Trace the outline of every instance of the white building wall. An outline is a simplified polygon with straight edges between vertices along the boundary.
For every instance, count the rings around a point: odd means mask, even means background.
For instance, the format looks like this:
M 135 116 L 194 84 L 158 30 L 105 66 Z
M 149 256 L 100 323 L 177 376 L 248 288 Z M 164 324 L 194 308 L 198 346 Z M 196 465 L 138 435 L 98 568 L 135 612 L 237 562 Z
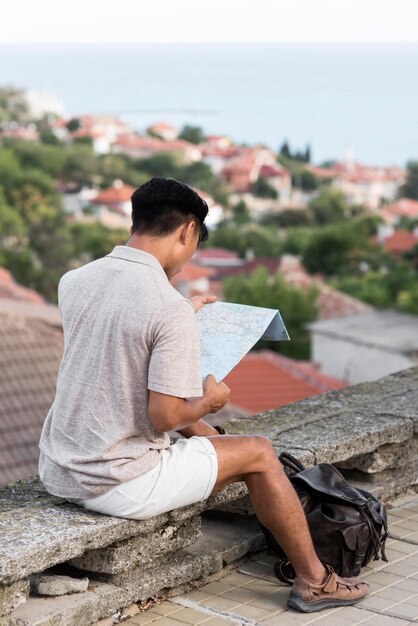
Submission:
M 314 332 L 311 332 L 311 359 L 320 365 L 323 373 L 352 384 L 376 380 L 387 375 L 416 365 L 416 361 L 401 353 L 389 352 L 372 346 L 364 345 Z

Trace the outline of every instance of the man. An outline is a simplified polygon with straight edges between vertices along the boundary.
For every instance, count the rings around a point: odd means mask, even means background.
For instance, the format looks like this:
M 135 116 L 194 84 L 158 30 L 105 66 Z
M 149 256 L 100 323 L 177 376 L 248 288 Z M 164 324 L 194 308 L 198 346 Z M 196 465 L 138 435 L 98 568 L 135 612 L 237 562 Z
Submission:
M 59 283 L 58 294 L 64 332 L 65 348 L 57 380 L 56 397 L 46 419 L 40 441 L 39 475 L 48 491 L 90 509 L 107 514 L 134 519 L 142 519 L 205 499 L 227 485 L 239 481 L 246 482 L 257 517 L 276 537 L 295 569 L 297 577 L 289 599 L 289 605 L 303 612 L 356 603 L 367 593 L 367 584 L 341 578 L 318 560 L 300 503 L 268 440 L 259 436 L 222 436 L 202 419 L 207 414 L 216 412 L 228 402 L 229 388 L 209 375 L 201 387 L 200 348 L 194 312 L 205 304 L 205 298 L 193 303 L 182 297 L 168 282 L 194 254 L 199 242 L 208 237 L 204 221 L 208 211 L 206 203 L 189 187 L 173 179 L 153 178 L 132 194 L 132 225 L 128 245 L 116 247 L 106 256 L 65 274 Z M 167 431 L 179 431 L 185 437 L 171 446 Z

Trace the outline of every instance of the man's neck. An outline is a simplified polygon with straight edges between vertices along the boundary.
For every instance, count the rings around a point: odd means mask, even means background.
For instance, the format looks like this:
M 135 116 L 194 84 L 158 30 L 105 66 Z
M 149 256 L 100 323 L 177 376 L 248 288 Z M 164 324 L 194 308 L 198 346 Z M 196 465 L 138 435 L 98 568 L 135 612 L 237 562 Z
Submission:
M 171 254 L 170 246 L 168 243 L 168 238 L 162 237 L 154 237 L 147 235 L 139 235 L 135 232 L 129 240 L 126 245 L 142 251 L 152 255 L 158 260 L 166 273 L 169 265 Z

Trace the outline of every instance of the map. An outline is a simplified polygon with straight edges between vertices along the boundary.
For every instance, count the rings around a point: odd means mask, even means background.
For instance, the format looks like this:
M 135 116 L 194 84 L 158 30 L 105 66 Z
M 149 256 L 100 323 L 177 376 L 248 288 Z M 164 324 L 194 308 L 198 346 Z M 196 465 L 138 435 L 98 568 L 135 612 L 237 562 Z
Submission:
M 238 363 L 259 339 L 273 341 L 288 340 L 290 339 L 278 310 L 252 306 L 220 302 L 214 302 L 203 306 L 196 315 L 201 345 L 202 376 L 204 380 L 209 373 L 213 375 L 218 383 L 238 364 Z

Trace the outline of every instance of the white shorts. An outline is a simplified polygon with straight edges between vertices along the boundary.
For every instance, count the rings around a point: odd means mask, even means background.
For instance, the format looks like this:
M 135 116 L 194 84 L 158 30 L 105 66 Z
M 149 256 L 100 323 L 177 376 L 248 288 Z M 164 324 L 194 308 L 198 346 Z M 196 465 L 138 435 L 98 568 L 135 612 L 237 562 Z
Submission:
M 116 486 L 102 496 L 86 499 L 70 500 L 90 510 L 114 516 L 139 520 L 149 518 L 208 498 L 216 482 L 218 470 L 217 455 L 214 447 L 208 438 L 194 436 L 188 439 L 181 439 L 161 451 L 161 462 L 150 471 L 131 480 Z

